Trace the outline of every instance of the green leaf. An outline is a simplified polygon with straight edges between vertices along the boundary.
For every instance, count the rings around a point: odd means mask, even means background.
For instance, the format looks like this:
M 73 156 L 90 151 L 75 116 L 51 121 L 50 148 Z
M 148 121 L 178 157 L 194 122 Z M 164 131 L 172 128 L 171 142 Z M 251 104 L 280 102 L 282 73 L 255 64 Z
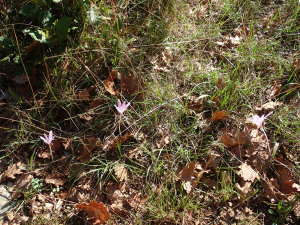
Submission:
M 20 10 L 20 14 L 26 17 L 36 19 L 44 25 L 42 26 L 51 27 L 54 21 L 54 19 L 50 11 L 44 10 L 38 6 L 36 5 L 33 6 L 29 4 L 25 6 Z
M 51 27 L 53 25 L 54 19 L 51 13 L 52 12 L 47 11 L 44 11 L 40 12 L 38 17 L 37 18 L 43 25 L 45 27 Z
M 13 49 L 13 50 L 15 49 L 14 44 L 14 42 L 10 39 L 2 36 L 0 37 L 1 47 L 7 50 L 10 49 L 10 50 Z
M 55 23 L 55 38 L 57 42 L 62 42 L 68 38 L 68 31 L 69 27 L 71 24 L 72 19 L 68 17 L 64 17 L 60 20 L 56 20 Z
M 45 4 L 44 0 L 30 0 L 31 3 L 32 1 L 32 3 L 40 6 L 41 7 L 45 6 Z
M 11 95 L 17 100 L 21 103 L 22 103 L 22 99 L 14 92 L 12 91 L 10 87 L 9 88 L 8 90 Z
M 278 204 L 278 209 L 279 211 L 282 207 L 282 201 L 279 201 Z
M 283 213 L 291 210 L 292 206 L 291 205 L 289 206 L 284 207 L 281 211 L 280 209 L 280 213 Z
M 30 30 L 32 29 L 26 29 L 24 30 L 23 31 L 23 32 L 30 35 L 34 40 L 39 41 L 42 43 L 47 43 L 48 41 L 48 34 L 46 33 L 42 30 L 38 29 Z
M 41 13 L 42 9 L 37 6 L 33 6 L 29 4 L 28 4 L 22 8 L 22 9 L 18 12 L 22 15 L 29 18 L 36 18 L 38 15 L 40 11 Z
M 96 7 L 93 5 L 91 5 L 90 10 L 89 12 L 88 10 L 88 18 L 91 24 L 96 25 L 100 24 L 101 23 L 101 19 L 100 14 Z
M 271 215 L 275 215 L 276 217 L 277 213 L 271 209 L 268 209 L 268 211 Z
M 10 60 L 10 56 L 11 57 L 15 54 L 11 54 L 2 59 L 0 61 L 5 61 Z

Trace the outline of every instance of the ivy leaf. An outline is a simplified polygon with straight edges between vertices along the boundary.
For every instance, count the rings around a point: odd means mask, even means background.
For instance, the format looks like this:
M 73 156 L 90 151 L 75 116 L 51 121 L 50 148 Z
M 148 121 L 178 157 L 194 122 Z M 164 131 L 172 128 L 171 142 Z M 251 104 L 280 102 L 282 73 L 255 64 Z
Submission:
M 43 25 L 45 27 L 52 27 L 53 25 L 54 19 L 51 13 L 52 12 L 47 11 L 44 11 L 40 12 L 38 17 L 37 18 Z
M 28 18 L 36 18 L 39 13 L 41 10 L 42 9 L 37 6 L 33 6 L 28 4 L 28 5 L 25 6 L 18 12 L 22 15 Z
M 26 29 L 22 31 L 26 34 L 29 34 L 33 39 L 42 43 L 47 43 L 48 41 L 48 37 L 47 32 L 46 34 L 43 30 L 37 29 L 32 30 L 30 29 Z
M 60 20 L 56 20 L 55 23 L 55 38 L 57 42 L 62 42 L 68 38 L 68 31 L 70 24 L 71 26 L 71 21 L 72 19 L 68 17 L 64 17 Z
M 51 27 L 54 21 L 52 14 L 48 11 L 43 9 L 36 5 L 34 6 L 27 4 L 29 5 L 24 6 L 20 11 L 20 14 L 28 18 L 31 18 L 36 19 L 43 24 L 44 27 Z
M 15 49 L 14 44 L 14 43 L 11 39 L 1 36 L 0 39 L 1 47 L 7 50 L 10 49 Z

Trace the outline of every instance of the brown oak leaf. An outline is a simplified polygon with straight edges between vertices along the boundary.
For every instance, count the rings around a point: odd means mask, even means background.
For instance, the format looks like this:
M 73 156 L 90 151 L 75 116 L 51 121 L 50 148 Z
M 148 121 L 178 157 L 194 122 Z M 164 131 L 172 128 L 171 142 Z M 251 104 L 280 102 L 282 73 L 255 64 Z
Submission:
M 110 216 L 107 209 L 105 207 L 103 203 L 98 203 L 94 201 L 93 201 L 88 204 L 85 203 L 81 204 L 77 204 L 76 207 L 78 209 L 84 210 L 88 215 L 88 217 L 92 220 L 93 224 L 102 224 L 110 218 Z
M 90 101 L 89 94 L 88 90 L 84 89 L 86 90 L 78 91 L 73 95 L 73 99 L 78 100 L 83 100 Z
M 50 174 L 46 176 L 45 181 L 46 183 L 50 183 L 56 186 L 63 186 L 67 180 L 67 179 L 63 177 L 65 176 L 58 173 L 53 173 L 55 174 Z
M 2 182 L 6 180 L 6 178 L 15 179 L 16 179 L 16 176 L 14 175 L 21 174 L 22 174 L 24 169 L 25 169 L 25 165 L 21 162 L 18 162 L 12 165 L 9 165 L 6 171 L 2 174 L 1 173 L 0 180 Z
M 128 172 L 125 166 L 123 165 L 118 164 L 118 165 L 115 166 L 114 169 L 116 175 L 120 182 L 121 182 L 125 181 L 126 183 L 128 176 Z
M 194 175 L 195 164 L 192 162 L 187 163 L 186 165 L 180 173 L 179 171 L 178 178 L 183 180 L 185 181 L 189 181 L 191 180 L 193 175 Z
M 21 195 L 21 191 L 24 191 L 29 189 L 31 185 L 31 181 L 33 178 L 34 177 L 30 174 L 22 174 L 17 180 L 15 184 L 13 185 L 14 191 L 12 194 L 12 198 L 14 199 L 20 196 Z
M 104 144 L 103 150 L 106 151 L 110 151 L 116 149 L 118 145 L 122 144 L 129 138 L 133 136 L 134 135 L 130 134 L 126 133 L 123 137 L 114 137 L 106 141 Z
M 36 40 L 32 40 L 34 41 L 29 45 L 25 47 L 24 48 L 27 53 L 31 53 L 40 42 Z
M 104 86 L 106 90 L 107 91 L 113 95 L 117 95 L 118 91 L 114 89 L 114 80 L 117 78 L 115 77 L 116 71 L 114 70 L 112 70 L 108 77 L 106 79 L 104 83 Z
M 79 155 L 77 159 L 78 160 L 82 162 L 82 163 L 86 163 L 90 161 L 92 151 L 97 147 L 103 146 L 102 145 L 102 141 L 99 139 L 94 138 L 96 137 L 88 137 L 83 140 L 83 144 L 81 146 L 79 150 Z
M 249 181 L 253 183 L 255 179 L 259 179 L 259 176 L 257 172 L 253 170 L 251 166 L 250 166 L 245 163 L 244 163 L 238 167 L 241 168 L 239 169 L 241 170 L 236 173 L 242 177 L 244 181 Z
M 222 119 L 227 119 L 224 117 L 226 117 L 229 115 L 223 111 L 219 111 L 215 113 L 213 113 L 213 117 L 210 119 L 215 122 Z

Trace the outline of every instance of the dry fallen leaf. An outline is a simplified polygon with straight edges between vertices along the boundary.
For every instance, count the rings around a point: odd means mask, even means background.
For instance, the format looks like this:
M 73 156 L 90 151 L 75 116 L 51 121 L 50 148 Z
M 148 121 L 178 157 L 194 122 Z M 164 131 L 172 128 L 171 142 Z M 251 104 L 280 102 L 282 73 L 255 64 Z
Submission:
M 102 224 L 110 218 L 110 216 L 108 212 L 103 203 L 98 203 L 94 201 L 93 201 L 88 204 L 85 203 L 81 204 L 77 204 L 76 207 L 78 209 L 84 210 L 88 215 L 88 216 L 94 224 Z
M 283 194 L 294 194 L 300 191 L 298 189 L 295 185 L 295 182 L 291 180 L 292 181 L 285 181 L 285 183 L 280 190 Z
M 102 145 L 102 141 L 99 139 L 94 138 L 96 137 L 88 137 L 83 140 L 83 144 L 81 146 L 79 150 L 79 155 L 77 159 L 78 161 L 79 159 L 82 163 L 86 163 L 90 161 L 92 151 L 97 147 L 101 147 Z
M 293 207 L 294 213 L 295 216 L 300 217 L 300 201 L 299 201 L 295 203 Z
M 51 154 L 50 149 L 41 149 L 38 154 L 38 157 L 45 159 L 50 159 L 51 158 Z M 53 153 L 52 151 L 52 155 L 55 155 L 54 151 Z
M 33 178 L 34 177 L 30 174 L 22 174 L 17 180 L 15 184 L 12 187 L 14 188 L 14 192 L 12 194 L 12 199 L 18 198 L 21 194 L 21 191 L 25 191 L 29 189 L 31 185 L 31 181 Z
M 221 107 L 221 103 L 215 96 L 213 99 L 213 103 L 214 101 L 219 108 Z
M 109 75 L 106 79 L 104 83 L 104 86 L 106 90 L 107 91 L 113 95 L 117 95 L 117 92 L 119 92 L 115 90 L 113 86 L 114 86 L 114 81 L 112 81 L 116 79 L 115 75 L 116 73 L 116 71 L 114 70 L 112 70 Z
M 206 175 L 203 175 L 201 178 L 200 182 L 201 180 L 201 184 L 202 183 L 208 186 L 209 187 L 214 188 L 212 189 L 216 189 L 217 185 L 217 181 L 214 179 L 210 178 Z
M 28 222 L 29 217 L 24 216 L 20 216 L 19 214 L 14 215 L 14 213 L 10 211 L 7 211 L 6 214 L 6 216 L 9 221 L 8 223 L 6 222 L 3 223 L 3 225 L 7 224 L 10 225 L 26 224 L 27 220 Z
M 29 45 L 25 47 L 24 48 L 27 53 L 31 53 L 40 42 L 36 40 L 32 40 L 34 41 Z
M 81 100 L 84 101 L 82 100 L 90 101 L 89 94 L 88 90 L 84 90 L 82 91 L 78 91 L 73 95 L 73 99 L 77 100 Z
M 58 173 L 53 173 L 55 174 L 50 174 L 46 176 L 45 181 L 46 183 L 50 183 L 56 186 L 63 186 L 67 180 L 67 179 L 63 177 L 65 176 Z
M 259 179 L 259 177 L 258 173 L 253 170 L 251 166 L 250 166 L 245 163 L 244 163 L 238 167 L 241 168 L 239 169 L 241 170 L 236 173 L 241 176 L 244 180 L 245 181 L 251 181 L 249 182 L 253 183 L 255 179 Z
M 17 88 L 17 92 L 26 99 L 29 100 L 31 95 L 31 90 L 26 86 L 18 86 Z
M 190 163 L 187 163 L 185 167 L 183 169 L 178 175 L 178 178 L 181 179 L 185 181 L 189 181 L 191 180 L 193 175 L 194 175 L 195 164 L 192 162 L 188 162 Z
M 22 174 L 24 169 L 25 169 L 25 165 L 21 162 L 18 162 L 12 165 L 9 165 L 6 171 L 2 174 L 1 173 L 0 179 L 1 177 L 0 181 L 2 182 L 6 180 L 6 178 L 15 179 L 17 174 Z
M 131 75 L 129 76 L 121 76 L 121 81 L 120 79 L 122 89 L 122 93 L 125 97 L 130 96 L 138 92 L 139 90 L 139 82 L 137 78 Z
M 235 187 L 237 191 L 243 198 L 247 198 L 248 195 L 251 189 L 251 184 L 253 183 L 249 182 L 245 182 L 243 186 L 241 187 L 239 183 L 236 183 Z M 242 198 L 239 199 L 243 200 Z
M 58 150 L 60 148 L 60 144 L 59 140 L 53 140 L 51 144 L 51 150 L 54 151 Z
M 284 103 L 280 102 L 275 102 L 271 101 L 269 102 L 264 104 L 259 107 L 254 108 L 258 111 L 265 110 L 274 110 L 276 106 L 282 105 Z
M 229 115 L 223 111 L 219 111 L 215 113 L 213 113 L 213 117 L 210 119 L 215 122 L 222 119 L 227 119 L 224 117 L 226 117 Z
M 197 113 L 199 112 L 204 102 L 204 98 L 197 99 L 199 98 L 196 96 L 189 95 L 187 101 L 187 108 L 192 110 L 196 112 Z
M 232 133 L 233 138 L 230 137 L 226 134 L 221 137 L 221 140 L 224 144 L 225 145 L 230 148 L 231 148 L 237 145 L 243 145 L 245 142 L 244 135 L 245 137 L 245 132 L 242 131 L 240 134 L 236 129 L 233 129 L 231 135 Z
M 185 181 L 183 187 L 185 191 L 186 189 L 187 194 L 188 193 L 193 189 L 193 186 L 192 181 L 187 181 L 186 183 Z
M 133 136 L 134 135 L 126 133 L 123 137 L 116 137 L 118 138 L 113 137 L 113 139 L 110 139 L 105 142 L 103 149 L 105 151 L 110 151 L 116 149 L 118 145 L 122 144 L 129 138 Z
M 266 197 L 273 203 L 279 201 L 277 200 L 282 198 L 282 196 L 279 190 L 280 189 L 280 185 L 277 183 L 277 179 L 272 178 L 270 179 L 267 177 L 265 173 L 264 174 L 264 180 L 262 182 L 264 189 L 264 196 Z
M 17 76 L 13 78 L 13 82 L 14 81 L 18 84 L 25 84 L 28 80 L 28 79 L 26 74 L 22 74 L 22 75 Z
M 124 165 L 117 164 L 114 168 L 115 173 L 117 178 L 118 178 L 120 182 L 124 182 L 122 181 L 126 182 L 128 177 L 128 171 Z
M 90 109 L 91 109 L 95 108 L 101 105 L 102 103 L 102 101 L 100 100 L 95 99 L 92 103 L 91 102 Z
M 286 181 L 288 181 L 292 180 L 291 170 L 292 164 L 289 162 L 283 159 L 282 155 L 281 157 L 280 157 L 276 159 L 280 162 L 277 162 L 275 167 L 276 169 L 277 174 L 276 174 L 278 182 L 281 185 L 279 186 L 284 186 Z
M 269 94 L 268 99 L 271 99 L 277 95 L 280 90 L 282 86 L 281 81 L 277 79 L 277 81 L 276 79 L 273 83 L 273 85 L 268 92 Z

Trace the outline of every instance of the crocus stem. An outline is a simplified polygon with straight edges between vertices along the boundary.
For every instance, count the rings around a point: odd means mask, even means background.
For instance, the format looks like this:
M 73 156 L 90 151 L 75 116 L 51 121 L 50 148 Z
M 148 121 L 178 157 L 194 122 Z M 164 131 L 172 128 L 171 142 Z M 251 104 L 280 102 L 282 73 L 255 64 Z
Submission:
M 270 147 L 268 138 L 265 131 L 263 127 L 261 127 L 262 130 L 266 138 L 267 142 L 268 148 L 270 155 L 272 155 Z
M 120 114 L 119 125 L 119 132 L 121 136 L 121 131 L 120 126 L 122 118 L 121 117 L 122 114 Z
M 52 153 L 51 144 L 49 144 L 50 152 L 52 161 L 53 163 L 53 154 Z

